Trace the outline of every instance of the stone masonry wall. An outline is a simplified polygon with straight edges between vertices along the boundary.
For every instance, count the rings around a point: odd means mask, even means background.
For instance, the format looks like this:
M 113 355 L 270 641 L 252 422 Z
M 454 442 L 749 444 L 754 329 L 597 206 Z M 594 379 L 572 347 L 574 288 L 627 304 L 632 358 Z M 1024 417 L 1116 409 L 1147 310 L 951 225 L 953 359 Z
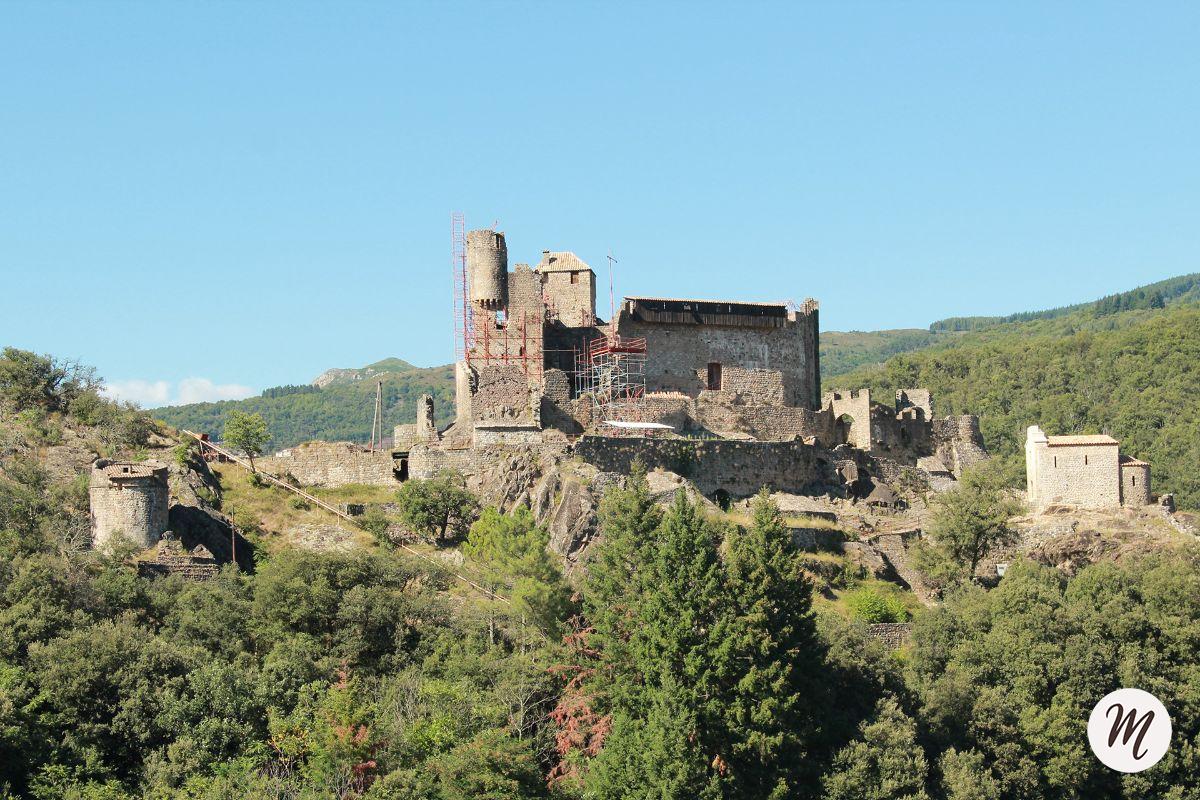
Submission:
M 499 364 L 482 366 L 477 370 L 472 401 L 472 406 L 475 422 L 498 423 L 520 423 L 531 424 L 535 422 L 531 405 L 529 379 L 520 366 Z
M 621 337 L 646 338 L 648 351 L 646 372 L 647 392 L 679 392 L 694 398 L 707 388 L 708 363 L 720 363 L 722 370 L 722 385 L 769 403 L 808 407 L 815 406 L 811 365 L 816 359 L 815 340 L 808 340 L 806 325 L 792 324 L 778 328 L 746 328 L 712 325 L 651 323 L 634 320 L 622 314 L 619 326 Z
M 912 623 L 876 623 L 868 626 L 867 631 L 868 636 L 881 642 L 890 650 L 899 649 L 910 641 L 912 633 Z
M 1130 506 L 1142 506 L 1150 504 L 1152 500 L 1150 466 L 1142 463 L 1121 464 L 1120 470 L 1121 478 L 1121 500 L 1123 505 Z
M 90 513 L 92 524 L 93 546 L 99 549 L 109 547 L 121 536 L 143 549 L 152 547 L 168 527 L 169 493 L 166 467 L 151 468 L 146 476 L 128 480 L 109 480 L 101 465 L 108 465 L 106 461 L 98 461 L 92 472 L 89 488 Z M 130 465 L 137 469 L 145 465 Z
M 256 464 L 269 473 L 281 476 L 290 474 L 304 486 L 319 486 L 334 487 L 348 484 L 391 485 L 396 483 L 391 451 L 369 452 L 357 445 L 345 442 L 310 442 L 280 452 L 273 456 L 257 459 Z
M 1118 462 L 1118 448 L 1115 444 L 1056 447 L 1042 447 L 1038 454 L 1036 498 L 1033 503 L 1038 508 L 1059 504 L 1088 508 L 1115 508 L 1121 505 L 1120 490 L 1121 477 Z
M 871 450 L 871 398 L 869 388 L 846 392 L 831 392 L 825 396 L 823 405 L 830 408 L 838 431 L 836 444 L 848 443 L 860 449 Z M 842 418 L 848 418 L 848 426 Z
M 559 320 L 569 327 L 580 327 L 593 325 L 595 321 L 595 301 L 596 297 L 595 274 L 590 270 L 549 272 L 543 276 L 543 287 L 550 308 L 556 313 Z

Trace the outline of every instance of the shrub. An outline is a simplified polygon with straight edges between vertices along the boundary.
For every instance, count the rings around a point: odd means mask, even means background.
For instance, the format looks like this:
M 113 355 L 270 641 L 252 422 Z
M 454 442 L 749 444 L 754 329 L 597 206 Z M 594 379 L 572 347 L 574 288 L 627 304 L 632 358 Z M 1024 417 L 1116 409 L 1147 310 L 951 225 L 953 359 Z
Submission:
M 892 596 L 886 595 L 874 587 L 862 587 L 846 595 L 846 603 L 855 618 L 871 624 L 902 622 L 908 620 L 909 614 L 900 600 Z

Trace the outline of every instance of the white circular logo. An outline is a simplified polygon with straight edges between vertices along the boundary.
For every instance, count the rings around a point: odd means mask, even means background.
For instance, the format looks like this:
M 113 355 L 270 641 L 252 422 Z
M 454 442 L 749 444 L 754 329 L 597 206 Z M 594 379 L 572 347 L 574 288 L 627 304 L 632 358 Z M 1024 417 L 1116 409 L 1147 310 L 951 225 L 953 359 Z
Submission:
M 1172 733 L 1171 721 L 1165 707 L 1156 697 L 1140 689 L 1122 688 L 1108 694 L 1094 707 L 1088 721 L 1087 732 L 1090 745 L 1097 758 L 1109 768 L 1126 773 L 1136 773 L 1147 769 L 1159 762 L 1168 750 Z

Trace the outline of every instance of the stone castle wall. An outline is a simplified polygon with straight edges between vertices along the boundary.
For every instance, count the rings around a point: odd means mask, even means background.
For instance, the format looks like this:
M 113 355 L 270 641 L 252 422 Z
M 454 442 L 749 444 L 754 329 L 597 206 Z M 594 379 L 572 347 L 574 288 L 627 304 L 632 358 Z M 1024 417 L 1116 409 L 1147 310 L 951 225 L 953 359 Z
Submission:
M 900 649 L 911 640 L 912 630 L 912 623 L 875 623 L 867 626 L 867 635 L 871 638 L 879 641 L 890 650 Z
M 543 277 L 543 289 L 549 306 L 562 323 L 570 327 L 580 327 L 593 325 L 595 321 L 596 286 L 594 273 L 590 270 L 548 272 Z
M 979 418 L 974 415 L 956 415 L 931 421 L 932 443 L 935 453 L 952 473 L 960 476 L 963 471 L 980 463 L 988 458 L 979 426 Z
M 732 392 L 759 403 L 815 408 L 819 397 L 819 377 L 814 377 L 813 365 L 817 362 L 815 334 L 807 317 L 778 328 L 646 322 L 631 319 L 623 313 L 619 322 L 620 336 L 646 339 L 648 353 L 646 371 L 647 392 L 679 392 L 693 398 L 708 388 L 708 364 L 721 364 L 722 381 L 721 391 Z
M 831 446 L 846 443 L 863 450 L 870 450 L 872 434 L 871 427 L 871 399 L 870 390 L 866 388 L 847 392 L 830 392 L 824 398 L 823 406 L 831 408 L 835 426 L 834 435 L 835 440 Z
M 275 455 L 256 459 L 256 465 L 268 472 L 280 476 L 291 475 L 304 486 L 338 486 L 347 484 L 392 485 L 396 483 L 391 451 L 368 452 L 358 445 L 346 442 L 310 442 L 280 452 Z

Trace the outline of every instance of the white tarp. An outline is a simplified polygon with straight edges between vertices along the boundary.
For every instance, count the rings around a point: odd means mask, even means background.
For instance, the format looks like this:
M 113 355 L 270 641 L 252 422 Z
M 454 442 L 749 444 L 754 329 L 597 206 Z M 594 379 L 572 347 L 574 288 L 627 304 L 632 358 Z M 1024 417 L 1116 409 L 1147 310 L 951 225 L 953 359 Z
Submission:
M 629 422 L 625 421 L 605 420 L 604 424 L 619 428 L 629 429 L 652 430 L 672 430 L 673 426 L 667 425 L 662 423 L 644 422 Z

